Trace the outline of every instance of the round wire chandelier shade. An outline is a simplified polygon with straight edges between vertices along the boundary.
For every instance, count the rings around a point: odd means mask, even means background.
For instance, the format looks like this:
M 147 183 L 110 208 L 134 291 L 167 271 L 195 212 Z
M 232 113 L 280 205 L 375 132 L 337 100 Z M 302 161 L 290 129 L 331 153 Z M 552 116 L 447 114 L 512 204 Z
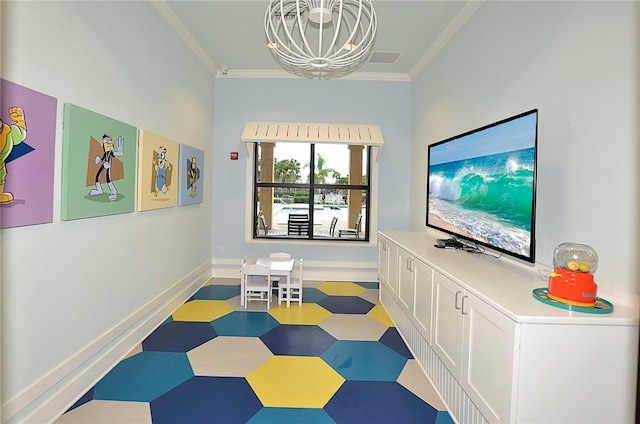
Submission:
M 293 74 L 307 78 L 334 78 L 346 75 L 354 71 L 366 62 L 371 51 L 375 38 L 377 26 L 377 18 L 370 0 L 270 0 L 265 15 L 265 31 L 268 47 L 285 70 Z

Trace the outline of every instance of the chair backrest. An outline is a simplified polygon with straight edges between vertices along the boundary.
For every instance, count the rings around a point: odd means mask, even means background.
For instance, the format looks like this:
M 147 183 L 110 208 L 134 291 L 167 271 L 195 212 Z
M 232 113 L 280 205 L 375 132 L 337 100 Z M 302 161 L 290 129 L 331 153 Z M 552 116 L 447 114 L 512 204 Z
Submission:
M 290 235 L 308 235 L 309 233 L 310 224 L 308 219 L 301 219 L 298 218 L 294 219 L 289 219 L 287 223 L 288 233 Z
M 359 213 L 356 218 L 355 224 L 355 228 L 358 232 L 360 231 L 360 227 L 362 218 L 362 213 Z
M 336 224 L 337 226 L 338 219 L 337 217 L 333 217 L 330 226 L 329 231 L 329 235 L 333 237 L 335 232 Z
M 290 253 L 278 252 L 276 253 L 271 253 L 270 256 L 270 260 L 287 260 L 291 259 L 291 255 Z
M 289 214 L 288 220 L 309 220 L 309 215 L 307 214 Z
M 269 277 L 271 274 L 270 266 L 263 264 L 246 264 L 244 268 L 244 273 L 246 277 L 257 276 L 264 276 Z
M 266 219 L 264 215 L 260 215 L 259 218 L 259 219 L 263 226 L 265 233 L 266 236 L 268 232 L 268 228 Z

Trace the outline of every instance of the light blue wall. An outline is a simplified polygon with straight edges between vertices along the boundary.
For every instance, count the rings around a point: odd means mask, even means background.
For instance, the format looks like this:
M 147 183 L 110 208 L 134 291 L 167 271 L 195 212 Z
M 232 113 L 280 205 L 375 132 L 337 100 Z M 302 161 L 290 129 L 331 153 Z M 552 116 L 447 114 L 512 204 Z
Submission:
M 245 186 L 247 157 L 241 144 L 241 134 L 247 121 L 280 121 L 359 124 L 378 124 L 381 128 L 385 142 L 379 165 L 379 189 L 378 228 L 401 230 L 408 229 L 410 138 L 410 83 L 336 80 L 219 78 L 215 82 L 214 131 L 212 238 L 215 276 L 216 262 L 239 260 L 243 255 L 256 256 L 283 249 L 311 261 L 330 261 L 371 262 L 375 267 L 376 255 L 375 246 L 358 244 L 338 245 L 289 243 L 245 242 L 245 211 L 252 206 L 246 203 Z M 230 151 L 240 151 L 240 159 L 234 162 L 229 159 Z M 219 254 L 217 246 L 223 246 L 225 253 Z
M 425 203 L 426 145 L 534 108 L 539 108 L 539 146 L 537 214 L 537 261 L 546 266 L 552 265 L 554 248 L 560 243 L 570 241 L 588 244 L 599 253 L 600 264 L 595 276 L 599 284 L 634 293 L 640 293 L 638 247 L 640 231 L 638 217 L 639 176 L 637 164 L 640 157 L 638 122 L 638 78 L 639 2 L 486 2 L 414 81 L 412 89 L 412 148 L 411 229 L 424 230 Z

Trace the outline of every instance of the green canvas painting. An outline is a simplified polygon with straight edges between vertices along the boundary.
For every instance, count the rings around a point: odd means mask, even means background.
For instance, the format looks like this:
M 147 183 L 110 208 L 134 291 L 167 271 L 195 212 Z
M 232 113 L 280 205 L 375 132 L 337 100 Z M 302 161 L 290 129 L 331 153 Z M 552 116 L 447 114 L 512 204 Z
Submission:
M 133 212 L 135 208 L 137 147 L 137 128 L 127 124 L 72 104 L 64 104 L 62 191 L 61 220 L 70 220 Z

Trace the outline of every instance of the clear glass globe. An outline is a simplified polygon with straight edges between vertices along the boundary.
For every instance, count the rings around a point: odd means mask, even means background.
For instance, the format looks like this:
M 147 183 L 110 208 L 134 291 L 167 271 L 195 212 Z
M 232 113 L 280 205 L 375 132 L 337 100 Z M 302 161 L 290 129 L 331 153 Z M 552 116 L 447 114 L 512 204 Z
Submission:
M 554 265 L 555 269 L 560 267 L 573 272 L 594 273 L 598 266 L 598 256 L 595 250 L 588 245 L 570 242 L 566 242 L 557 246 L 554 251 Z

